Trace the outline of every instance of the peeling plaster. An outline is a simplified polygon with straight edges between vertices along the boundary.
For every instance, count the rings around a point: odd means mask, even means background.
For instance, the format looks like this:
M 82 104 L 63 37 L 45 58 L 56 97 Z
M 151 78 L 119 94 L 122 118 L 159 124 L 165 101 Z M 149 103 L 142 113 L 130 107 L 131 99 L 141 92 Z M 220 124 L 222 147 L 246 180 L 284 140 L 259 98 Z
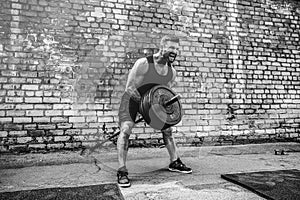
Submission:
M 91 12 L 91 16 L 94 17 L 98 18 L 102 18 L 106 17 L 106 15 L 103 11 L 103 8 L 99 7 L 95 7 L 95 11 L 93 12 Z M 86 16 L 85 14 L 84 16 Z
M 287 0 L 266 0 L 266 4 L 263 4 L 263 1 L 262 4 L 263 5 L 265 5 L 265 9 L 270 12 L 275 12 L 281 14 L 287 15 L 291 15 L 293 10 L 294 12 L 296 9 L 296 7 L 292 3 Z M 297 7 L 297 9 L 299 12 L 300 10 Z

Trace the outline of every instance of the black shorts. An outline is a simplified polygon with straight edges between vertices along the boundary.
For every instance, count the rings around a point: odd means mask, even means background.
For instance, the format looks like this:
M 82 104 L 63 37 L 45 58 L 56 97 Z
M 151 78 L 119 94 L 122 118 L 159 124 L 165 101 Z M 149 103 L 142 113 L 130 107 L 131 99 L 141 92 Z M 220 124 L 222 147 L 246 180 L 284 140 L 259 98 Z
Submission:
M 125 92 L 122 96 L 120 104 L 118 116 L 119 116 L 119 124 L 120 126 L 122 122 L 126 121 L 130 121 L 135 122 L 137 114 L 139 111 L 139 103 L 131 99 L 129 94 Z

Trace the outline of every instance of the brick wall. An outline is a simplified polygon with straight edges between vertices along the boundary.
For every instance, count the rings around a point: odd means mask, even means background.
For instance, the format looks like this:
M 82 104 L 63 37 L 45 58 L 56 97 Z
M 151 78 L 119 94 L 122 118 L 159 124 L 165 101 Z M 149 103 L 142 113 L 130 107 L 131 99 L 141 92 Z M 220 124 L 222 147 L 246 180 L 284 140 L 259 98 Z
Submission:
M 204 0 L 159 0 L 153 1 L 131 0 L 8 0 L 0 0 L 0 103 L 0 152 L 12 151 L 25 152 L 40 150 L 75 149 L 92 145 L 119 130 L 117 112 L 128 72 L 137 58 L 147 55 L 157 51 L 159 39 L 165 34 L 177 34 L 181 39 L 181 52 L 175 65 L 178 73 L 177 83 L 174 90 L 181 95 L 184 115 L 181 123 L 174 127 L 174 133 L 179 145 L 211 145 L 240 144 L 256 142 L 299 141 L 300 84 L 300 56 L 299 52 L 300 4 L 295 0 Z M 158 146 L 162 144 L 162 135 L 140 122 L 131 137 L 131 146 Z

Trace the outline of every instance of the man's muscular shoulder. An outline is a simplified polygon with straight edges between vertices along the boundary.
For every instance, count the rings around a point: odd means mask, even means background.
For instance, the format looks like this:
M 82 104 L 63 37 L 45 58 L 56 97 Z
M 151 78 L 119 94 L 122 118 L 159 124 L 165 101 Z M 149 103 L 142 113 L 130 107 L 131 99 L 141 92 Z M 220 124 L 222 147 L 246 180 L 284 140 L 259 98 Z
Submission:
M 143 57 L 145 58 L 141 58 L 137 60 L 134 66 L 135 70 L 137 75 L 141 75 L 146 74 L 146 73 L 148 70 L 148 63 L 147 58 Z

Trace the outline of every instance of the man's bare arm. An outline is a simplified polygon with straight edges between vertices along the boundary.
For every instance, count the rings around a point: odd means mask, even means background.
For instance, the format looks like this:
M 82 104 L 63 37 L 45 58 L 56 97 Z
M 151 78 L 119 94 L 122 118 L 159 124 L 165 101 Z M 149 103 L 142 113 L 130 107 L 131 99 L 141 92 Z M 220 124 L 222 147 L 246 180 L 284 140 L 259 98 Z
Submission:
M 176 78 L 176 71 L 173 67 L 171 68 L 173 72 L 173 76 L 171 80 L 172 81 L 169 81 L 167 85 L 169 85 L 167 86 L 171 88 L 174 87 L 176 84 L 175 80 Z
M 148 69 L 148 64 L 146 58 L 142 58 L 138 60 L 137 60 L 133 67 L 132 68 L 129 73 L 125 90 L 134 100 L 138 102 L 141 100 L 141 96 L 137 89 L 140 87 L 142 82 L 144 78 L 144 76 Z

